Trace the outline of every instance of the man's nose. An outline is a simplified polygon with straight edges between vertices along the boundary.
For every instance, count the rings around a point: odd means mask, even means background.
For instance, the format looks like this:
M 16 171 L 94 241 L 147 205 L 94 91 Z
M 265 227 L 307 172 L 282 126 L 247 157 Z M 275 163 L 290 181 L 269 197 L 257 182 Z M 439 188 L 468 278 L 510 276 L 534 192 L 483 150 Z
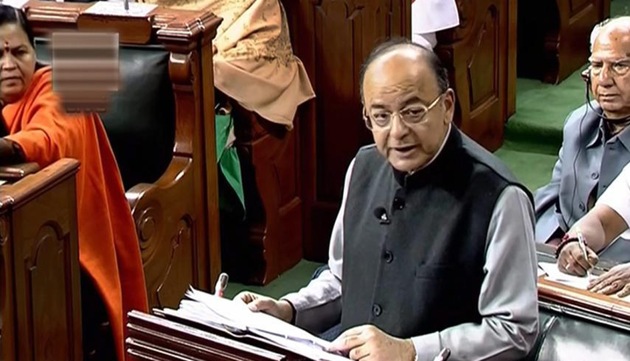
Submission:
M 405 136 L 409 132 L 409 127 L 404 122 L 400 114 L 394 113 L 391 117 L 391 124 L 390 135 L 391 137 L 399 139 Z
M 613 79 L 612 74 L 612 68 L 607 64 L 605 64 L 602 68 L 600 72 L 597 76 L 598 79 L 601 86 L 602 85 L 611 84 Z

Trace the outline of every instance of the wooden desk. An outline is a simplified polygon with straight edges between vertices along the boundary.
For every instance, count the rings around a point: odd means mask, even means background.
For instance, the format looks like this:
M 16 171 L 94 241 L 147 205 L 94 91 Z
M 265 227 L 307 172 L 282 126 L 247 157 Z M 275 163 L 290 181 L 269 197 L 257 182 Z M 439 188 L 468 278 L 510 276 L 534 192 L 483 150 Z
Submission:
M 538 278 L 538 287 L 539 301 L 542 306 L 563 313 L 567 313 L 579 317 L 585 317 L 592 321 L 603 323 L 607 325 L 627 330 L 630 330 L 630 302 L 611 296 L 596 293 L 572 287 L 562 283 L 549 280 L 542 276 Z M 553 247 L 537 244 L 538 261 L 555 262 L 553 254 Z M 602 260 L 593 271 L 596 274 L 602 274 L 616 264 Z
M 227 360 L 240 361 L 301 361 L 306 359 L 291 353 L 253 340 L 233 337 L 217 332 L 191 327 L 159 317 L 140 312 L 133 311 L 128 314 L 129 323 L 127 324 L 129 336 L 126 341 L 128 361 L 152 361 L 156 360 L 167 361 L 223 361 Z
M 80 288 L 80 277 L 76 207 L 75 175 L 78 170 L 78 161 L 63 159 L 13 184 L 0 186 L 0 308 L 2 316 L 2 326 L 1 355 L 4 360 L 62 360 L 83 361 L 82 346 Z

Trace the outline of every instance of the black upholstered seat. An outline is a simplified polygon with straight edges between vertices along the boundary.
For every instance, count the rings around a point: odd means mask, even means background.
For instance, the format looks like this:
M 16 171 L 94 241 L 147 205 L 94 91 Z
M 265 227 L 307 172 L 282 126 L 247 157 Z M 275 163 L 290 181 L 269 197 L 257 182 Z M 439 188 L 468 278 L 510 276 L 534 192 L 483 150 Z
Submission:
M 139 183 L 153 183 L 164 173 L 172 157 L 175 133 L 175 113 L 174 98 L 168 71 L 169 53 L 161 47 L 144 46 L 140 47 L 128 46 L 121 46 L 119 52 L 121 75 L 121 88 L 114 96 L 107 112 L 101 115 L 121 173 L 125 189 L 128 189 Z M 52 63 L 49 41 L 42 39 L 36 39 L 36 50 L 39 61 L 50 64 Z

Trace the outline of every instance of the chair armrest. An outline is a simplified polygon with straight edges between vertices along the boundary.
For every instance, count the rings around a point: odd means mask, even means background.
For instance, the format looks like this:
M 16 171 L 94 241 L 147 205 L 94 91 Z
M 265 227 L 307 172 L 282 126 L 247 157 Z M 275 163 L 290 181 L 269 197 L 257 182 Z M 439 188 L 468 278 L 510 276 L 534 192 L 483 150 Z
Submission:
M 203 264 L 206 250 L 202 249 L 204 242 L 198 241 L 193 236 L 196 223 L 204 221 L 196 218 L 197 210 L 203 200 L 196 192 L 193 180 L 193 159 L 185 157 L 175 156 L 164 174 L 153 184 L 141 183 L 128 190 L 126 194 L 134 219 L 139 240 L 150 307 L 176 307 L 190 284 L 197 287 L 200 272 L 206 268 Z
M 27 175 L 37 172 L 40 168 L 38 164 L 34 162 L 24 163 L 16 164 L 12 165 L 0 166 L 0 180 L 14 181 L 21 179 Z

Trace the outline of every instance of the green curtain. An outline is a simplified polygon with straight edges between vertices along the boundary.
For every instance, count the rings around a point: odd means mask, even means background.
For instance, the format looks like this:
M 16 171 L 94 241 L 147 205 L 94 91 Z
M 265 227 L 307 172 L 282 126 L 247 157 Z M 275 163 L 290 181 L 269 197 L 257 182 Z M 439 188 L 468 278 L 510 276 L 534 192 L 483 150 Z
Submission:
M 233 120 L 231 114 L 215 114 L 216 148 L 217 160 L 219 168 L 225 179 L 232 189 L 240 201 L 243 210 L 245 210 L 245 205 L 243 185 L 240 163 L 237 150 L 233 145 L 234 140 L 233 125 Z M 220 195 L 221 200 L 227 198 Z

